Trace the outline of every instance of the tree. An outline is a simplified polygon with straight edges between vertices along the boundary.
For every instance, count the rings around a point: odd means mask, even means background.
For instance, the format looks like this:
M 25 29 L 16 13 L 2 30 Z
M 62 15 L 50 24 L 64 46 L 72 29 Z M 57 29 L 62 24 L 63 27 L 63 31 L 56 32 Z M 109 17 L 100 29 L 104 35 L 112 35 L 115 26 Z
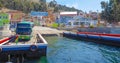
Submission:
M 48 6 L 49 7 L 50 7 L 54 8 L 54 12 L 58 12 L 59 8 L 58 10 L 58 6 L 59 6 L 55 0 L 54 0 L 50 2 Z
M 0 1 L 0 10 L 3 6 Z
M 29 0 L 0 0 L 0 7 L 5 7 L 9 9 L 17 10 L 22 11 L 26 13 L 28 13 L 32 11 L 43 11 L 41 12 L 47 11 L 46 5 L 46 1 L 45 0 L 41 0 L 41 1 L 36 3 L 36 2 Z M 56 4 L 58 3 L 54 0 L 49 3 L 49 7 L 50 7 L 54 8 L 54 12 L 58 12 L 58 10 L 69 11 L 82 11 L 74 8 L 71 8 L 64 5 L 62 5 Z
M 109 3 L 104 1 L 101 2 L 101 7 L 103 10 L 101 14 L 101 18 L 108 21 L 109 23 L 118 22 L 120 21 L 120 17 L 119 19 L 120 15 L 120 0 L 109 0 Z
M 106 8 L 108 4 L 104 1 L 102 1 L 101 4 L 101 8 L 104 9 Z

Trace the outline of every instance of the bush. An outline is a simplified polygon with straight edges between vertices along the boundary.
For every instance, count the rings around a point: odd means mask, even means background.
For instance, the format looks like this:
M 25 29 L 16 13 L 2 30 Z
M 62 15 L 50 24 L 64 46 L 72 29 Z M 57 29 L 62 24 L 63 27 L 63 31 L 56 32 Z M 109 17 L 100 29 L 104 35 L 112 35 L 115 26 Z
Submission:
M 94 26 L 92 25 L 90 25 L 90 28 L 94 28 Z
M 58 28 L 58 24 L 57 23 L 53 23 L 52 26 L 54 28 Z

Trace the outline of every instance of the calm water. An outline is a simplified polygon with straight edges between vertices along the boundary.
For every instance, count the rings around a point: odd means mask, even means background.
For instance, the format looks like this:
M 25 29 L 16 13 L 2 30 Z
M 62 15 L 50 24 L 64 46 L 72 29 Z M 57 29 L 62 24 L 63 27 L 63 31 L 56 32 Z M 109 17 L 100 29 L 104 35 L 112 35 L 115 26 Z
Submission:
M 120 63 L 120 48 L 113 47 L 99 44 L 97 44 L 89 42 L 75 40 L 62 37 L 45 37 L 46 41 L 47 40 L 49 44 L 48 46 L 47 57 L 43 57 L 42 59 L 38 60 L 37 60 L 26 62 L 24 63 Z

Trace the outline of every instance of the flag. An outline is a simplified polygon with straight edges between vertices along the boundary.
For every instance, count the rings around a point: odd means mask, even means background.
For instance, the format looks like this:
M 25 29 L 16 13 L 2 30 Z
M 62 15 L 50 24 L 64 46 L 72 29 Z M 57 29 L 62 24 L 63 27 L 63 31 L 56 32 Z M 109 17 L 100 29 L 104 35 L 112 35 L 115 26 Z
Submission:
M 16 44 L 18 44 L 18 38 L 19 38 L 17 34 L 15 41 Z

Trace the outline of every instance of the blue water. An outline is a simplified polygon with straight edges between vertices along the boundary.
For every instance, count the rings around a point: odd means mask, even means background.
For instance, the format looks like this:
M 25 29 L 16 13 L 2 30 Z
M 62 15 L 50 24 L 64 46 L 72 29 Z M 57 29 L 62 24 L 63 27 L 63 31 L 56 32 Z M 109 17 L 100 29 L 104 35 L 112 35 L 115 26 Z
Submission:
M 70 39 L 62 37 L 46 37 L 45 39 L 48 41 L 49 45 L 48 44 L 47 59 L 48 63 L 120 63 L 120 48 L 109 46 L 98 44 L 90 42 L 83 41 Z
M 47 56 L 45 57 L 41 60 L 42 59 L 34 60 L 30 60 L 24 63 L 120 63 L 120 48 L 116 47 L 109 46 L 100 44 L 95 44 L 97 43 L 83 41 L 70 39 L 63 37 L 45 37 L 45 38 L 48 42 Z

